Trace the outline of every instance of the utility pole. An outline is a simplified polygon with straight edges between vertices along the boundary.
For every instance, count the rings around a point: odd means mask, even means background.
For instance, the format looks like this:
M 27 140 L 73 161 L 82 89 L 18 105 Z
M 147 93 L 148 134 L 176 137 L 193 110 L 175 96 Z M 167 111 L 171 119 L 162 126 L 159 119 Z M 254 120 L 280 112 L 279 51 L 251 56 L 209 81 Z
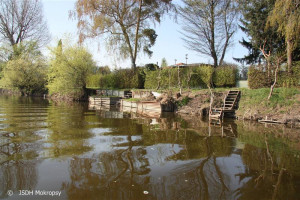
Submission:
M 187 66 L 188 55 L 189 54 L 185 54 L 186 64 Z

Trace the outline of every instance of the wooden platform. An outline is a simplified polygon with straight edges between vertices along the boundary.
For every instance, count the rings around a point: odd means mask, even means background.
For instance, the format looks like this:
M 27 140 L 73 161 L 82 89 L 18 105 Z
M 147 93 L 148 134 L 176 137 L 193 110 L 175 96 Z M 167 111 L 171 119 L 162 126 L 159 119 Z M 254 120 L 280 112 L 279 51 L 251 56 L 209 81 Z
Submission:
M 230 90 L 224 99 L 223 106 L 222 108 L 212 108 L 211 112 L 209 114 L 209 119 L 220 119 L 224 117 L 226 115 L 224 114 L 230 115 L 234 115 L 235 111 L 236 110 L 238 106 L 238 102 L 240 95 L 240 91 L 238 90 Z

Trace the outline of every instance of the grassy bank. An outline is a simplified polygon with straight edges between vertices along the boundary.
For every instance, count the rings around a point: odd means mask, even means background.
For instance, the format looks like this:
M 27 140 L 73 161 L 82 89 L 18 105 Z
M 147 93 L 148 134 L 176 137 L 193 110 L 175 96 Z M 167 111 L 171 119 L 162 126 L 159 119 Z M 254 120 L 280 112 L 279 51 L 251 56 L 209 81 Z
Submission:
M 262 88 L 260 89 L 241 89 L 242 95 L 239 104 L 239 108 L 237 111 L 237 116 L 248 119 L 252 119 L 255 120 L 266 117 L 275 119 L 279 120 L 289 120 L 287 121 L 293 120 L 300 119 L 300 89 L 294 88 L 275 88 L 272 97 L 268 102 L 267 98 L 269 94 L 270 90 L 269 88 Z

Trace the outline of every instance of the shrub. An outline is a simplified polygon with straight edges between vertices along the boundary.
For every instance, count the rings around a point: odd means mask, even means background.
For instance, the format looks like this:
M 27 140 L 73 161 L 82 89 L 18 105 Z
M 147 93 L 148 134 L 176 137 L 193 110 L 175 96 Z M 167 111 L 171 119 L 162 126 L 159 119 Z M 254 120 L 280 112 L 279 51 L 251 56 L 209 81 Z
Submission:
M 92 74 L 88 75 L 87 80 L 87 88 L 99 88 L 100 86 L 100 80 L 102 75 L 99 73 L 95 74 Z
M 294 62 L 292 68 L 292 74 L 290 74 L 287 72 L 280 72 L 278 75 L 278 86 L 283 87 L 295 87 L 300 85 L 300 61 L 296 62 Z
M 248 83 L 250 88 L 253 89 L 270 87 L 271 85 L 274 81 L 274 75 L 271 75 L 270 80 L 268 79 L 267 74 L 262 68 L 258 68 L 254 66 L 250 66 L 252 67 L 249 67 L 248 76 Z M 276 87 L 295 87 L 300 85 L 300 62 L 296 62 L 293 64 L 292 71 L 292 75 L 285 71 L 282 71 L 278 72 Z
M 213 83 L 218 87 L 233 87 L 237 84 L 236 83 L 238 71 L 236 67 L 232 66 L 221 66 L 216 68 L 214 73 L 213 76 Z
M 212 66 L 208 65 L 204 65 L 202 66 L 198 66 L 200 67 L 196 68 L 196 74 L 198 74 L 202 81 L 206 86 L 207 88 L 207 86 L 212 84 L 212 77 L 214 70 L 214 68 Z
M 182 86 L 184 88 L 192 87 L 193 88 L 199 88 L 199 87 L 203 88 L 207 87 L 206 81 L 210 82 L 213 70 L 212 66 L 207 66 L 203 65 L 201 66 L 193 67 L 179 68 L 179 72 Z M 178 84 L 178 68 L 162 68 L 164 69 L 153 71 L 145 70 L 145 76 L 146 74 L 145 83 L 145 88 L 150 89 L 155 89 L 159 86 L 157 85 L 160 84 L 160 89 L 175 88 L 179 87 Z M 189 78 L 190 76 L 190 82 L 189 80 L 188 82 Z
M 265 72 L 260 69 L 255 68 L 255 66 L 250 66 L 248 72 L 248 82 L 249 88 L 254 89 L 269 87 L 270 85 L 270 81 L 269 83 L 268 78 L 266 72 Z
M 5 66 L 3 64 L 3 77 L 1 80 L 1 87 L 12 89 L 17 89 L 24 95 L 30 95 L 36 93 L 45 93 L 46 91 L 45 87 L 46 81 L 46 64 L 44 59 L 41 55 L 40 51 L 33 49 L 24 49 L 24 45 L 22 43 L 15 46 L 15 49 L 20 51 L 18 55 L 13 56 L 11 60 L 7 62 Z
M 66 95 L 75 99 L 79 99 L 85 92 L 87 84 L 87 79 L 90 74 L 95 70 L 95 63 L 92 58 L 92 56 L 85 48 L 77 46 L 67 46 L 63 49 L 59 46 L 52 51 L 53 58 L 50 62 L 48 77 L 48 86 L 50 94 L 55 94 Z
M 116 70 L 111 73 L 104 75 L 101 76 L 99 81 L 100 83 L 99 84 L 100 88 L 106 89 L 110 88 L 111 89 L 124 89 L 135 88 L 142 89 L 144 85 L 144 78 L 145 76 L 140 68 L 135 69 L 137 70 L 127 69 L 122 69 Z

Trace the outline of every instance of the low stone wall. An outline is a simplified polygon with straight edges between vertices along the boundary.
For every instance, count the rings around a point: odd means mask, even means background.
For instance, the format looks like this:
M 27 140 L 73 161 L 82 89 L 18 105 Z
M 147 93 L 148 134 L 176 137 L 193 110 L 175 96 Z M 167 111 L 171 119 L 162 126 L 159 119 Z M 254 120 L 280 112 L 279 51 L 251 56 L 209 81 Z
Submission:
M 125 97 L 126 94 L 130 92 L 131 91 L 115 90 L 103 89 L 101 90 L 96 90 L 96 95 L 105 96 L 112 96 L 121 97 Z
M 132 98 L 145 98 L 151 95 L 151 91 L 132 91 Z

